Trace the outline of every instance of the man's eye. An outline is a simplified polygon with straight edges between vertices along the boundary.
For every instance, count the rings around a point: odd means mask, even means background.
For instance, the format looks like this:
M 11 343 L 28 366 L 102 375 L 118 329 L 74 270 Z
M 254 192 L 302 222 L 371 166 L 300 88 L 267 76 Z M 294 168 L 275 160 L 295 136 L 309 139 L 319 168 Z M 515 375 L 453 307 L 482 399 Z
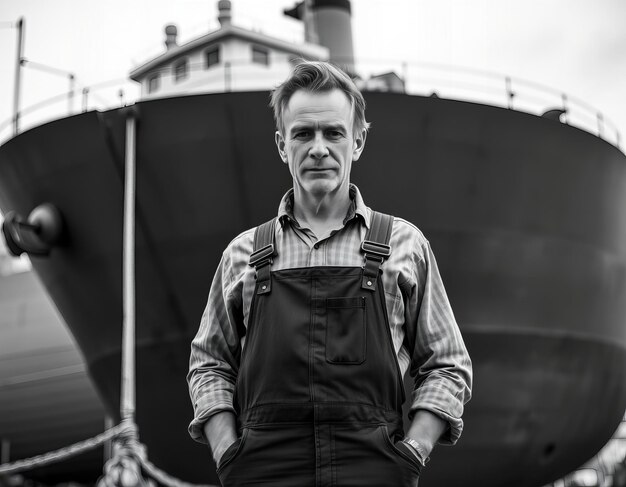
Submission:
M 302 139 L 307 138 L 310 136 L 310 132 L 308 131 L 299 131 L 294 134 L 294 138 L 298 139 Z
M 327 132 L 327 136 L 332 139 L 338 139 L 342 137 L 343 137 L 343 133 L 339 131 L 335 130 L 332 130 Z

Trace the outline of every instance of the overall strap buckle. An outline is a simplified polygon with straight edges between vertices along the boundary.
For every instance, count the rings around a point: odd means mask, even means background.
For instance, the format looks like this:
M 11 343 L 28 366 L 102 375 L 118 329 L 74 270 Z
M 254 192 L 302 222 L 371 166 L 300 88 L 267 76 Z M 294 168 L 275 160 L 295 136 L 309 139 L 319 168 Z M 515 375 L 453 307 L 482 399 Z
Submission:
M 383 260 L 388 258 L 391 253 L 391 248 L 389 245 L 368 240 L 364 240 L 362 243 L 361 248 L 366 255 L 367 256 L 378 256 Z
M 393 223 L 393 216 L 388 215 L 377 212 L 372 212 L 370 228 L 365 239 L 361 245 L 361 249 L 365 254 L 362 281 L 362 288 L 371 291 L 375 291 L 377 281 L 382 269 L 383 262 L 390 257 L 392 248 L 389 245 Z
M 273 263 L 273 259 L 277 254 L 274 243 L 275 229 L 275 218 L 256 228 L 254 238 L 254 251 L 250 254 L 249 265 L 255 267 L 257 284 L 256 289 L 257 294 L 268 294 L 271 290 L 271 266 Z
M 253 252 L 250 256 L 249 265 L 257 268 L 265 265 L 273 263 L 273 257 L 275 253 L 274 244 L 270 244 L 262 248 Z

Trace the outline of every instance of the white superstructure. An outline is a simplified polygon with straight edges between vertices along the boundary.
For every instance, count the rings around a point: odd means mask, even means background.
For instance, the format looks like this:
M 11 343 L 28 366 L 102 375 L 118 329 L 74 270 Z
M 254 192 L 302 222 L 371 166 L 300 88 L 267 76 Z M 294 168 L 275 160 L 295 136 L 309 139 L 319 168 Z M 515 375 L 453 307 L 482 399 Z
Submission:
M 141 83 L 141 99 L 187 94 L 271 89 L 285 79 L 289 73 L 294 62 L 299 59 L 318 60 L 329 60 L 329 49 L 320 45 L 306 42 L 296 44 L 234 25 L 231 21 L 231 2 L 227 0 L 220 0 L 218 4 L 220 28 L 182 45 L 177 44 L 177 28 L 173 25 L 166 26 L 165 52 L 133 70 L 130 74 L 131 79 Z

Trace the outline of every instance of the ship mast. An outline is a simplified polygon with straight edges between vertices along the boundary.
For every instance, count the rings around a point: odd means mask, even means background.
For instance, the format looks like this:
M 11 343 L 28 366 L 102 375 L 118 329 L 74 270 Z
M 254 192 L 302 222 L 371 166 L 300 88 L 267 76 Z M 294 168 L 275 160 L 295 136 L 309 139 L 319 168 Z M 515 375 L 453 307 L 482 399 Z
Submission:
M 19 17 L 17 24 L 18 34 L 16 63 L 14 93 L 14 115 L 13 120 L 14 132 L 14 136 L 18 134 L 19 130 L 19 105 L 21 86 L 21 72 L 23 56 L 24 30 L 25 23 L 23 17 Z

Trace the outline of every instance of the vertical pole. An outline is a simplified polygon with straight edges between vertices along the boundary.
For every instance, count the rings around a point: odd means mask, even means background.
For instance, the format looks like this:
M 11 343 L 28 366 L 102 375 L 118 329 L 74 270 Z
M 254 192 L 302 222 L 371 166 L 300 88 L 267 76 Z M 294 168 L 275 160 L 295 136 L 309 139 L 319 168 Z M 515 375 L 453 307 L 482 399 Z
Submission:
M 120 411 L 122 423 L 128 427 L 128 432 L 116 439 L 114 446 L 114 468 L 106 469 L 105 476 L 99 481 L 98 486 L 142 486 L 146 485 L 141 476 L 140 460 L 133 455 L 138 445 L 138 434 L 135 423 L 136 386 L 135 355 L 136 336 L 135 315 L 135 211 L 136 189 L 136 137 L 137 115 L 136 107 L 128 107 L 121 111 L 126 117 L 125 172 L 124 183 L 123 265 L 123 305 L 121 379 Z
M 18 32 L 17 49 L 17 54 L 15 72 L 14 99 L 14 137 L 19 133 L 19 106 L 21 86 L 21 71 L 23 55 L 24 34 L 25 26 L 24 19 L 20 17 L 17 23 Z
M 598 137 L 603 138 L 604 126 L 604 122 L 602 113 L 598 112 L 597 114 L 598 132 Z
M 564 92 L 562 95 L 562 105 L 564 112 L 564 123 L 568 124 L 569 122 L 569 117 L 568 100 L 567 96 Z
M 71 115 L 73 111 L 73 102 L 75 87 L 75 78 L 74 74 L 69 74 L 69 82 L 68 103 L 68 115 Z
M 88 109 L 88 100 L 89 88 L 83 88 L 82 93 L 82 111 L 83 113 L 87 111 Z
M 135 241 L 135 155 L 136 119 L 132 110 L 128 110 L 126 121 L 125 187 L 124 194 L 124 235 L 123 258 L 123 326 L 122 349 L 122 381 L 120 410 L 122 421 L 128 421 L 134 423 L 135 407 L 135 263 L 134 259 Z

